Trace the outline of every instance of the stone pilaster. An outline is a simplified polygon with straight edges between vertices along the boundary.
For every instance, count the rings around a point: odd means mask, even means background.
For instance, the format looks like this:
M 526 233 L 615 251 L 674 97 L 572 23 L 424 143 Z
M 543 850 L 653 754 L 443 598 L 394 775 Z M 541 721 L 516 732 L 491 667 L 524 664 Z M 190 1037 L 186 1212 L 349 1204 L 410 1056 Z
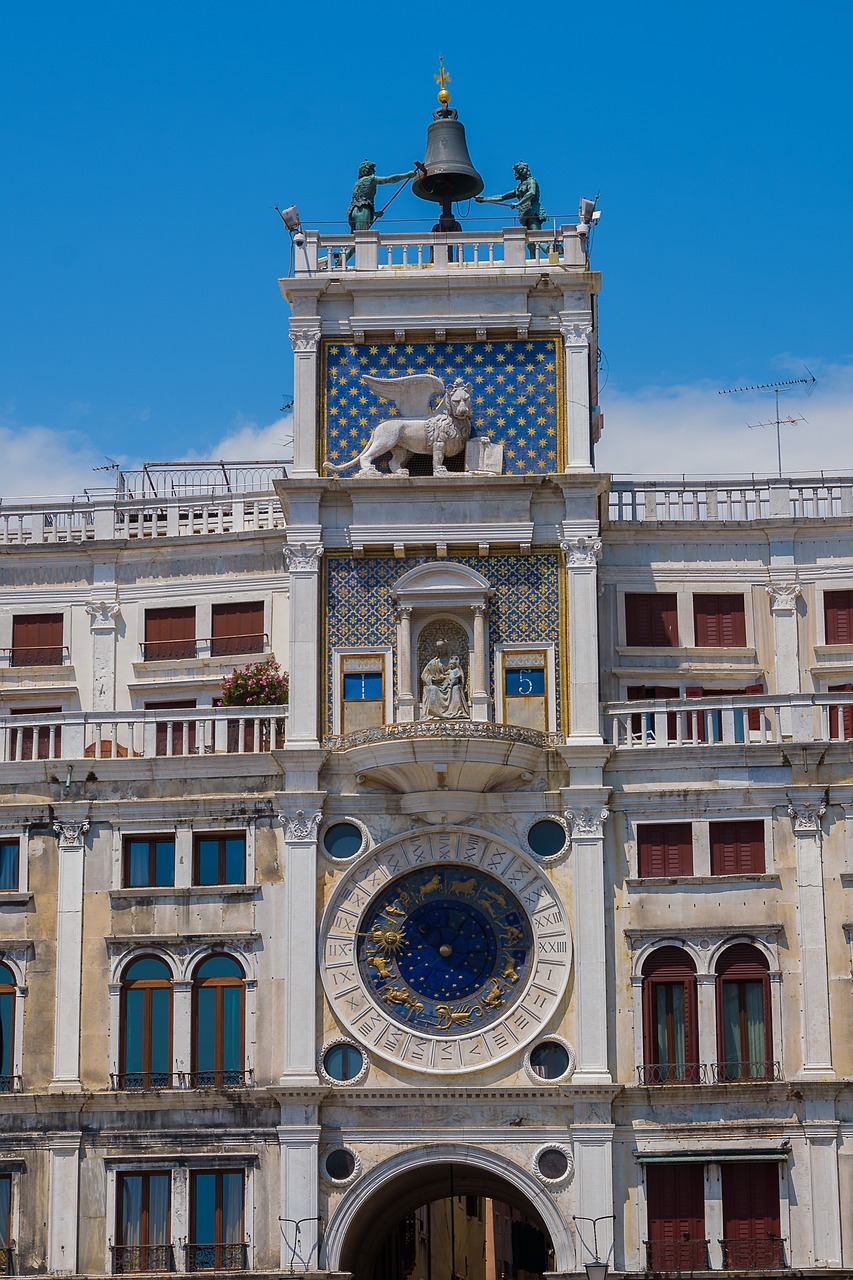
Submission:
M 318 723 L 319 583 L 319 569 L 323 545 L 301 543 L 284 545 L 285 564 L 290 577 L 289 710 L 287 736 L 289 744 L 317 745 L 319 729 Z
M 567 449 L 566 470 L 571 471 L 580 468 L 592 468 L 592 450 L 590 416 L 589 345 L 593 330 L 591 318 L 560 312 L 561 325 L 560 330 L 565 347 L 567 437 Z
M 838 1148 L 840 1126 L 834 1115 L 834 1101 L 815 1100 L 807 1105 L 803 1131 L 808 1147 L 811 1199 L 810 1213 L 813 1257 L 807 1261 L 819 1268 L 839 1268 L 842 1264 L 841 1217 Z M 801 1266 L 804 1260 L 789 1259 L 790 1265 Z
M 605 938 L 604 862 L 604 825 L 609 811 L 598 803 L 567 810 L 566 816 L 571 832 L 574 891 L 575 1002 L 576 1008 L 577 1064 L 573 1077 L 573 1084 L 610 1083 L 607 1049 L 607 1013 L 608 1009 Z
M 575 1275 L 584 1276 L 584 1265 L 598 1258 L 614 1267 L 613 1172 L 613 1138 L 615 1126 L 609 1122 L 610 1107 L 609 1100 L 577 1099 L 575 1103 L 575 1119 L 570 1130 L 575 1160 Z
M 87 603 L 85 607 L 90 619 L 90 628 L 92 640 L 92 711 L 111 712 L 115 710 L 116 652 L 116 642 L 117 620 L 120 615 L 120 607 L 117 601 L 96 600 Z
M 597 567 L 601 557 L 602 545 L 598 538 L 583 536 L 562 541 L 561 547 L 566 556 L 568 583 L 569 668 L 570 684 L 569 718 L 571 739 L 601 744 L 599 716 L 599 687 Z
M 317 797 L 288 797 L 294 808 L 279 814 L 285 844 L 284 887 L 284 918 L 282 922 L 285 1015 L 283 1084 L 304 1083 L 319 1084 L 316 1068 L 316 889 L 317 835 L 322 816 Z
M 79 1076 L 81 1000 L 84 861 L 85 834 L 90 829 L 88 820 L 74 821 L 65 819 L 54 823 L 58 848 L 56 980 L 54 1043 L 54 1077 L 50 1086 L 51 1091 L 81 1090 L 82 1086 Z
M 290 334 L 294 355 L 294 406 L 293 411 L 294 459 L 290 474 L 293 478 L 317 476 L 317 373 L 320 332 L 320 317 L 292 317 L 290 324 Z
M 770 600 L 774 632 L 774 657 L 775 691 L 777 695 L 795 695 L 801 691 L 798 637 L 797 601 L 801 596 L 801 587 L 796 581 L 766 584 L 765 589 Z M 780 711 L 780 729 L 783 737 L 804 740 L 811 736 L 811 724 L 799 723 L 795 710 L 788 706 L 783 706 Z
M 798 902 L 797 920 L 801 961 L 802 992 L 801 1003 L 803 1063 L 801 1076 L 825 1079 L 834 1077 L 831 1056 L 826 919 L 823 880 L 821 819 L 826 809 L 825 802 L 791 797 L 788 811 L 793 823 L 797 872 Z
M 280 1262 L 282 1272 L 312 1272 L 319 1269 L 318 1147 L 321 1129 L 317 1121 L 317 1107 L 313 1105 L 294 1107 L 282 1105 L 281 1125 L 277 1129 L 280 1148 L 280 1225 L 281 1229 Z
M 48 1145 L 49 1161 L 47 1270 L 55 1274 L 74 1274 L 77 1270 L 78 1216 L 80 1132 L 52 1134 Z

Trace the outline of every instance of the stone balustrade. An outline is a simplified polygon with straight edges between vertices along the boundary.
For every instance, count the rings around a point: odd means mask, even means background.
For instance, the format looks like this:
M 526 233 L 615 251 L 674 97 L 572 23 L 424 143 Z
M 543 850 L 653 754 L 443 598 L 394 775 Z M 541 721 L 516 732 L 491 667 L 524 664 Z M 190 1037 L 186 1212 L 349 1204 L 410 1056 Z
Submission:
M 713 697 L 632 701 L 610 704 L 604 708 L 604 740 L 619 748 L 667 748 L 766 745 L 811 741 L 840 742 L 853 740 L 853 694 L 816 693 L 779 696 L 765 694 L 731 697 Z
M 760 521 L 770 519 L 822 519 L 853 516 L 853 477 L 822 477 L 766 479 L 762 478 L 692 481 L 686 480 L 637 481 L 618 479 L 612 481 L 608 497 L 607 520 L 608 524 L 654 522 L 704 523 Z

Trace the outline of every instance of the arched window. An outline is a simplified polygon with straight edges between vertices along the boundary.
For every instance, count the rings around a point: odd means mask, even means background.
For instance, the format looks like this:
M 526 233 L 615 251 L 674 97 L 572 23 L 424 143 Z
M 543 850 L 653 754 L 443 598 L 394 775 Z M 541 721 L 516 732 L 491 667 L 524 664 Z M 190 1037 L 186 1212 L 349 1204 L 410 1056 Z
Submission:
M 661 1084 L 679 1082 L 698 1082 L 699 1078 L 695 963 L 685 951 L 675 945 L 656 949 L 643 965 L 644 1083 Z
M 153 956 L 146 956 L 135 960 L 125 969 L 122 980 L 122 1021 L 120 1066 L 117 1087 L 127 1089 L 169 1088 L 172 1083 L 172 976 L 165 962 Z
M 17 983 L 14 975 L 7 965 L 0 963 L 0 1092 L 12 1092 L 15 1083 L 14 1066 L 15 1005 L 17 992 Z
M 192 1084 L 197 1087 L 228 1086 L 236 1087 L 245 1084 L 244 1057 L 244 977 L 242 969 L 234 959 L 224 955 L 213 955 L 201 962 L 195 970 L 193 986 Z
M 721 956 L 717 965 L 717 1009 L 718 1075 L 721 1080 L 773 1078 L 772 1045 L 768 960 L 755 946 L 743 943 L 731 946 Z

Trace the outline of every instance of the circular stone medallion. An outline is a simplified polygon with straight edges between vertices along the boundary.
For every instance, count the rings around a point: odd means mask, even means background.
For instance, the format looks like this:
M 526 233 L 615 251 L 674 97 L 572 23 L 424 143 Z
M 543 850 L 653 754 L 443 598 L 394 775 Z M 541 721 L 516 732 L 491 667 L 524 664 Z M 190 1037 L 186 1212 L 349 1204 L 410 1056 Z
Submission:
M 321 929 L 321 971 L 326 992 L 338 1017 L 357 1039 L 383 1057 L 412 1068 L 432 1072 L 467 1072 L 502 1060 L 542 1033 L 566 986 L 571 966 L 571 939 L 564 912 L 547 878 L 528 857 L 480 833 L 432 830 L 388 842 L 342 878 L 326 910 Z

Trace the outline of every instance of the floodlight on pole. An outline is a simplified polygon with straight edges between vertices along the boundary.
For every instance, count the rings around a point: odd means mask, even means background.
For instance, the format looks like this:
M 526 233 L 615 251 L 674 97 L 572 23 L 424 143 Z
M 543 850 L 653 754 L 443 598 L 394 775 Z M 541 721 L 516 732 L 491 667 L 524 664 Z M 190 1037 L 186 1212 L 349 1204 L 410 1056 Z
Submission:
M 575 1224 L 582 1223 L 591 1223 L 593 1237 L 592 1248 L 583 1240 L 580 1229 L 576 1226 L 578 1236 L 587 1251 L 594 1255 L 593 1260 L 585 1263 L 584 1267 L 588 1280 L 606 1280 L 609 1268 L 608 1260 L 600 1260 L 597 1236 L 597 1224 L 602 1221 L 615 1222 L 616 1214 L 607 1214 L 593 1218 L 573 1215 L 572 1220 Z

